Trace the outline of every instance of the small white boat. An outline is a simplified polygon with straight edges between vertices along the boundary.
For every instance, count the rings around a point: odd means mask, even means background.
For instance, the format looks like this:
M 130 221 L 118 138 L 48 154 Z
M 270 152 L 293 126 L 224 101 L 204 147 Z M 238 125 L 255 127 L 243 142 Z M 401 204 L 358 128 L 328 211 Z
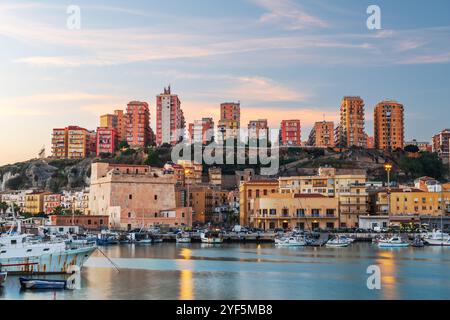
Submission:
M 401 237 L 397 236 L 394 236 L 389 239 L 385 240 L 379 240 L 378 242 L 378 246 L 381 248 L 388 248 L 403 247 L 407 247 L 410 245 L 409 243 L 402 240 Z
M 328 241 L 326 244 L 327 247 L 337 247 L 335 248 L 348 247 L 352 242 L 346 238 L 345 238 L 338 236 Z
M 424 241 L 429 245 L 436 246 L 450 246 L 450 235 L 446 233 L 444 233 L 440 230 L 436 229 L 432 231 L 434 232 L 429 233 L 424 237 Z
M 441 238 L 443 239 L 425 239 L 426 244 L 433 246 L 450 246 L 450 238 L 444 239 L 446 238 Z
M 275 245 L 278 246 L 306 246 L 306 240 L 303 238 L 305 237 L 297 236 L 292 236 L 288 237 L 284 237 L 275 239 Z
M 191 242 L 191 238 L 189 234 L 187 233 L 178 233 L 176 236 L 176 242 L 179 243 L 189 243 Z
M 205 233 L 201 233 L 201 241 L 202 243 L 211 244 L 219 244 L 223 243 L 223 239 L 221 233 L 219 232 L 211 232 L 209 231 Z

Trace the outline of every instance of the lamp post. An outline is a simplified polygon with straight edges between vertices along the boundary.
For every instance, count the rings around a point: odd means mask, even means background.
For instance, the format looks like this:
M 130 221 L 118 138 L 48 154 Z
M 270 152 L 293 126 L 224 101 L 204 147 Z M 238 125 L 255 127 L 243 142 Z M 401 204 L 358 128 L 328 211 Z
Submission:
M 390 190 L 391 192 L 390 183 L 390 173 L 393 167 L 392 164 L 387 163 L 387 164 L 384 165 L 384 168 L 387 173 L 387 183 L 388 181 L 387 193 L 388 211 L 388 216 L 390 216 Z

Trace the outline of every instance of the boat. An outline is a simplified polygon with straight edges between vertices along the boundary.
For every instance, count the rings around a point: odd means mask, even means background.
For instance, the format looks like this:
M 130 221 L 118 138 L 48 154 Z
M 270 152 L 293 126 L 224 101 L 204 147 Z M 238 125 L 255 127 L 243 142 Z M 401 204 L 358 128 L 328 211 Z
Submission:
M 160 236 L 152 236 L 151 238 L 153 243 L 163 243 L 163 238 Z
M 103 231 L 97 235 L 97 240 L 96 238 L 97 245 L 103 246 L 110 245 L 118 244 L 119 243 L 118 236 L 116 233 L 112 233 L 105 230 L 101 230 Z
M 211 244 L 219 244 L 223 243 L 223 238 L 221 233 L 216 231 L 210 231 L 202 233 L 201 234 L 201 241 L 202 243 Z
M 67 282 L 66 280 L 56 280 L 36 279 L 20 277 L 19 279 L 21 286 L 24 289 L 39 290 L 61 290 L 66 288 Z
M 0 246 L 0 263 L 2 270 L 9 273 L 18 274 L 36 273 L 40 274 L 49 273 L 65 273 L 69 267 L 73 265 L 81 268 L 90 256 L 97 248 L 95 244 L 91 245 L 68 245 L 63 241 L 56 242 L 27 242 L 14 245 Z
M 176 242 L 179 243 L 189 243 L 191 242 L 191 238 L 189 234 L 187 233 L 183 233 L 181 232 L 176 235 Z
M 278 246 L 304 246 L 307 244 L 305 238 L 301 236 L 291 236 L 289 237 L 284 237 L 275 239 L 275 245 Z
M 352 243 L 348 238 L 339 236 L 337 236 L 333 238 L 326 242 L 325 246 L 330 247 L 337 247 L 335 248 L 347 247 Z
M 7 272 L 0 272 L 0 286 L 2 286 L 6 280 L 7 276 Z
M 424 247 L 424 245 L 425 245 L 423 240 L 422 240 L 420 236 L 416 236 L 411 244 L 411 246 L 416 247 Z
M 403 247 L 407 247 L 410 245 L 409 243 L 402 240 L 400 236 L 394 236 L 388 239 L 380 240 L 378 242 L 378 246 L 381 248 L 388 248 Z
M 338 237 L 340 237 L 340 241 L 345 242 L 347 242 L 351 244 L 356 240 L 353 238 L 342 235 L 340 236 Z
M 429 233 L 424 237 L 424 241 L 429 245 L 434 246 L 450 246 L 450 235 L 441 231 L 441 230 L 436 229 L 432 231 L 434 232 Z

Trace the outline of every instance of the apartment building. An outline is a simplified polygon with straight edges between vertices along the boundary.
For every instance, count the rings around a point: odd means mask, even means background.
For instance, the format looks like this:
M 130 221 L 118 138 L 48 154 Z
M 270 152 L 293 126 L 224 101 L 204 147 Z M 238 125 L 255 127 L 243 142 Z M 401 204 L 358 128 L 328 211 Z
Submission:
M 148 103 L 144 102 L 136 101 L 132 101 L 127 105 L 127 109 L 125 117 L 126 121 L 126 139 L 131 148 L 143 148 L 149 145 L 150 128 L 150 113 Z
M 236 103 L 232 102 L 221 103 L 220 110 L 220 118 L 218 126 L 218 140 L 223 141 L 229 138 L 235 138 L 239 137 L 240 121 L 241 114 L 240 113 L 240 102 Z
M 434 136 L 433 135 L 432 142 L 432 148 L 433 152 L 436 152 L 444 162 L 448 163 L 450 159 L 450 129 L 445 129 Z
M 100 127 L 97 130 L 96 156 L 100 156 L 102 154 L 114 154 L 118 147 L 119 143 L 118 136 L 118 132 L 116 128 Z
M 157 118 L 156 125 L 156 142 L 158 146 L 166 143 L 174 145 L 183 139 L 185 132 L 185 119 L 178 95 L 172 94 L 170 86 L 168 88 L 164 88 L 164 92 L 156 97 Z
M 189 141 L 192 143 L 197 143 L 206 144 L 214 140 L 214 122 L 212 118 L 204 118 L 201 120 L 196 120 L 192 123 L 190 123 L 188 128 L 189 136 Z
M 311 146 L 323 148 L 333 147 L 335 146 L 334 135 L 334 122 L 328 121 L 323 121 L 321 122 L 316 122 L 309 136 L 307 144 Z
M 375 148 L 381 150 L 389 150 L 404 149 L 404 106 L 396 101 L 382 101 L 377 104 L 374 110 L 374 134 Z
M 350 147 L 354 146 L 366 148 L 365 121 L 364 101 L 360 97 L 350 96 L 345 96 L 341 103 L 339 132 L 337 145 L 341 147 Z
M 255 221 L 255 200 L 263 196 L 265 197 L 270 194 L 278 193 L 278 181 L 274 179 L 275 180 L 255 180 L 246 182 L 242 182 L 239 187 L 240 211 L 240 224 L 243 226 L 250 226 L 254 225 Z
M 56 208 L 61 206 L 61 194 L 45 194 L 43 200 L 43 212 L 48 215 L 53 213 L 55 209 Z
M 96 150 L 96 131 L 90 131 L 84 128 L 76 126 L 69 126 L 65 128 L 53 129 L 52 146 L 52 157 L 59 159 L 83 159 L 90 155 L 95 154 Z
M 44 213 L 44 197 L 50 193 L 35 191 L 33 192 L 25 195 L 25 207 L 24 211 L 25 213 L 29 213 L 34 215 L 42 213 Z
M 249 136 L 250 139 L 269 139 L 269 135 L 268 120 L 266 119 L 260 119 L 256 120 L 250 120 L 248 124 L 248 128 Z
M 283 120 L 281 123 L 281 130 L 280 135 L 281 141 L 281 145 L 286 146 L 301 146 L 301 125 L 300 120 Z

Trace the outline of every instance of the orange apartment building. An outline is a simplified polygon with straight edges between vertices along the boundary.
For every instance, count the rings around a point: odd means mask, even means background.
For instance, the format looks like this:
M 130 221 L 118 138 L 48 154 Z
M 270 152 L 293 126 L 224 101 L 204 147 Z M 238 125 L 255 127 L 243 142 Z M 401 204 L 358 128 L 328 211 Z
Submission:
M 240 109 L 240 102 L 236 103 L 232 102 L 221 103 L 220 110 L 220 120 L 218 126 L 218 135 L 220 142 L 229 138 L 236 138 L 239 136 L 240 122 L 240 116 L 241 118 Z
M 196 120 L 192 123 L 189 124 L 188 133 L 189 131 L 189 139 L 191 143 L 197 143 L 206 144 L 209 142 L 213 141 L 214 135 L 214 123 L 213 118 L 204 118 L 201 120 Z
M 267 195 L 272 194 L 278 193 L 278 180 L 254 180 L 240 184 L 239 190 L 240 212 L 240 224 L 243 226 L 249 226 L 254 224 L 254 220 L 256 216 L 255 206 L 255 202 L 257 198 L 269 196 Z
M 144 102 L 136 101 L 132 101 L 127 105 L 126 120 L 126 139 L 131 148 L 141 148 L 145 147 L 149 144 L 150 130 L 150 113 L 148 103 Z
M 184 206 L 177 183 L 176 175 L 164 173 L 162 169 L 154 169 L 149 166 L 125 165 L 115 165 L 103 163 L 92 163 L 89 203 L 90 214 L 96 216 L 108 216 L 111 229 L 126 230 L 157 225 L 170 226 L 192 226 L 192 208 Z
M 87 130 L 87 129 L 76 126 L 69 126 L 65 128 L 53 129 L 52 146 L 52 157 L 59 159 L 82 159 L 92 154 L 95 154 L 96 148 L 96 132 Z
M 375 148 L 381 150 L 389 150 L 404 149 L 404 106 L 398 102 L 392 101 L 382 101 L 375 106 L 374 113 L 374 134 Z
M 301 146 L 301 125 L 300 120 L 283 120 L 281 123 L 281 134 L 280 132 L 281 138 L 281 144 L 284 146 Z
M 364 101 L 359 97 L 345 96 L 341 103 L 339 133 L 337 136 L 338 140 L 336 144 L 341 147 L 350 147 L 354 146 L 366 148 L 365 121 Z
M 335 143 L 334 142 L 334 123 L 327 121 L 320 122 L 316 122 L 310 134 L 308 141 L 308 146 L 322 147 L 320 148 L 334 147 Z
M 127 122 L 126 117 L 123 110 L 115 110 L 114 113 L 117 119 L 117 127 L 118 139 L 119 143 L 123 141 L 126 141 L 127 133 Z

